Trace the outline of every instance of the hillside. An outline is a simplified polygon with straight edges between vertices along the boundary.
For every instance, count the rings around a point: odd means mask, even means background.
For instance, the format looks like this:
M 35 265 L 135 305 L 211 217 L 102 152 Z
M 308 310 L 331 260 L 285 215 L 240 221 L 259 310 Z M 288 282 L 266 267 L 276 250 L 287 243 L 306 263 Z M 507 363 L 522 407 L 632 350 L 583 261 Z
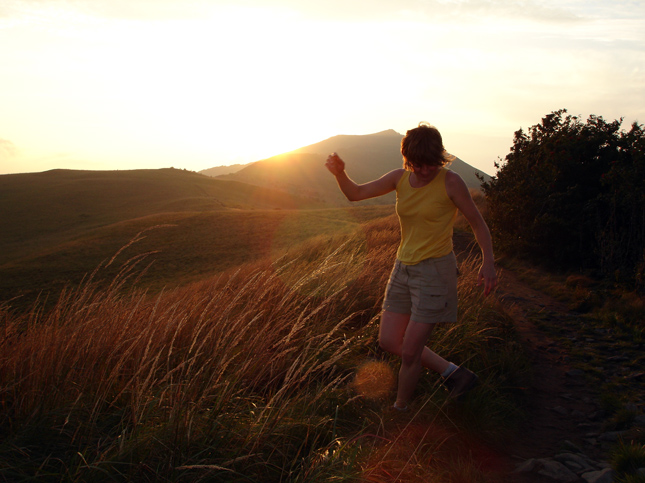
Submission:
M 311 208 L 311 202 L 280 192 L 233 181 L 215 180 L 199 174 L 176 170 L 162 170 L 111 172 L 83 172 L 58 170 L 44 173 L 0 176 L 0 225 L 3 235 L 0 239 L 0 302 L 19 297 L 11 306 L 26 307 L 42 292 L 54 296 L 67 284 L 76 285 L 85 276 L 110 259 L 140 233 L 138 241 L 120 253 L 113 265 L 99 274 L 104 280 L 111 280 L 124 263 L 143 254 L 149 254 L 141 268 L 153 262 L 140 281 L 143 286 L 154 290 L 182 284 L 263 257 L 277 257 L 291 247 L 316 236 L 332 236 L 352 231 L 362 222 L 392 214 L 391 206 L 344 209 Z
M 211 168 L 199 171 L 199 173 L 207 176 L 214 177 L 234 173 L 248 166 L 250 164 L 231 164 L 233 165 L 218 166 Z
M 346 161 L 348 174 L 357 182 L 365 182 L 379 177 L 386 172 L 401 167 L 402 161 L 400 151 L 401 134 L 391 130 L 369 135 L 341 135 L 280 155 L 253 163 L 231 174 L 218 176 L 218 179 L 235 180 L 259 186 L 273 187 L 297 195 L 339 204 L 347 204 L 346 200 L 340 193 L 334 180 L 325 169 L 324 163 L 328 154 L 335 151 Z M 485 174 L 457 158 L 449 167 L 462 177 L 471 189 L 480 189 L 480 182 L 475 174 L 490 178 Z M 379 199 L 362 202 L 364 204 L 381 204 L 394 202 L 394 194 Z
M 392 472 L 402 475 L 397 481 L 447 481 L 438 477 L 456 471 L 474 477 L 450 481 L 503 481 L 486 477 L 492 451 L 473 451 L 467 428 L 468 418 L 454 413 L 432 377 L 423 377 L 421 402 L 401 420 L 389 413 L 397 360 L 378 348 L 376 318 L 398 240 L 396 217 L 364 226 L 358 236 L 318 240 L 289 254 L 282 261 L 264 260 L 152 297 L 142 293 L 101 290 L 92 285 L 67 293 L 53 311 L 34 311 L 28 319 L 2 312 L 5 340 L 0 347 L 0 379 L 5 451 L 0 452 L 0 481 L 37 481 L 45 473 L 48 481 L 91 481 L 256 481 L 261 483 L 343 481 L 393 481 Z M 508 424 L 510 410 L 499 414 L 509 392 L 503 382 L 521 370 L 504 349 L 510 334 L 488 304 L 479 319 L 471 318 L 464 331 L 446 331 L 437 340 L 444 353 L 458 355 L 465 338 L 491 394 L 469 412 L 481 423 L 476 428 L 488 441 Z M 462 266 L 462 280 L 474 281 L 474 272 Z M 384 377 L 375 379 L 374 362 Z M 414 457 L 419 463 L 407 464 Z
M 192 172 L 172 169 L 158 170 L 98 171 L 55 170 L 41 173 L 6 175 L 0 176 L 0 230 L 2 237 L 0 244 L 0 264 L 30 254 L 44 246 L 53 246 L 70 240 L 90 230 L 149 215 L 178 212 L 195 212 L 249 209 L 287 209 L 312 207 L 316 204 L 273 189 L 248 185 L 239 182 L 218 180 Z
M 0 302 L 20 295 L 59 291 L 67 282 L 75 283 L 111 257 L 141 231 L 146 231 L 145 238 L 122 254 L 120 262 L 143 253 L 154 252 L 154 264 L 145 275 L 145 286 L 157 288 L 177 284 L 282 250 L 315 236 L 343 233 L 357 224 L 356 220 L 346 221 L 347 211 L 331 209 L 349 206 L 324 164 L 327 154 L 335 149 L 346 159 L 351 176 L 361 183 L 400 166 L 399 144 L 401 136 L 393 130 L 366 136 L 337 136 L 295 151 L 244 166 L 237 172 L 215 178 L 189 171 L 173 169 L 112 171 L 84 171 L 64 170 L 0 176 Z M 381 206 L 376 212 L 369 207 L 393 203 L 395 197 L 391 196 L 358 204 L 352 217 L 365 221 L 392 213 L 391 207 Z M 461 174 L 467 180 L 473 170 L 469 167 Z M 462 166 L 456 161 L 453 168 Z

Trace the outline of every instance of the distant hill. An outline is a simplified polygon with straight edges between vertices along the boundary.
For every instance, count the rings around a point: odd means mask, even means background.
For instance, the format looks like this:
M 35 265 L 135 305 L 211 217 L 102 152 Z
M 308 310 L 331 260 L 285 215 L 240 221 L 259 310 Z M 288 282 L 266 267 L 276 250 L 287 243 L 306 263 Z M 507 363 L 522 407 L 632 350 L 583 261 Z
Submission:
M 212 178 L 189 171 L 173 169 L 154 170 L 96 171 L 56 170 L 39 173 L 0 175 L 0 265 L 46 245 L 54 246 L 90 230 L 141 217 L 163 213 L 261 209 L 286 209 L 316 207 L 315 203 L 274 189 Z
M 393 214 L 392 207 L 382 206 L 346 208 L 328 207 L 282 191 L 238 182 L 215 179 L 193 172 L 174 169 L 103 171 L 54 170 L 46 172 L 0 176 L 0 306 L 5 300 L 18 309 L 26 308 L 37 298 L 53 300 L 66 284 L 76 285 L 86 276 L 118 253 L 117 261 L 99 273 L 102 280 L 112 280 L 124 262 L 147 253 L 151 254 L 135 273 L 142 273 L 140 281 L 143 287 L 159 290 L 166 286 L 175 286 L 268 256 L 279 257 L 285 251 L 316 236 L 332 236 L 353 231 L 363 222 Z M 138 233 L 143 233 L 136 243 L 129 245 Z M 140 271 L 151 262 L 145 273 Z
M 251 163 L 245 164 L 236 164 L 224 166 L 218 166 L 203 170 L 199 171 L 199 173 L 207 176 L 214 177 L 234 173 L 246 167 Z
M 329 174 L 324 166 L 325 158 L 332 152 L 338 152 L 347 164 L 347 171 L 351 178 L 360 183 L 375 179 L 387 172 L 402 167 L 400 143 L 403 136 L 392 129 L 368 135 L 339 135 L 309 146 L 253 163 L 234 173 L 218 176 L 218 179 L 235 180 L 255 185 L 275 188 L 297 195 L 322 201 L 340 204 L 347 203 L 338 189 L 334 178 Z M 470 188 L 479 189 L 481 184 L 476 175 L 477 173 L 489 180 L 489 175 L 478 170 L 457 158 L 449 167 L 459 174 Z M 393 203 L 394 194 L 374 200 L 369 200 L 362 203 Z

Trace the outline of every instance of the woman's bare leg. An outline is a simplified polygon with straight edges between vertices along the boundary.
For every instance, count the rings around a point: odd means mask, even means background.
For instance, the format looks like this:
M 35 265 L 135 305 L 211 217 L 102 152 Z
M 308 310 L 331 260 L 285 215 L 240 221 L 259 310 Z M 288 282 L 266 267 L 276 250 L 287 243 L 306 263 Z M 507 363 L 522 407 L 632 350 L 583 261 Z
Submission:
M 410 320 L 404 338 L 401 355 L 401 365 L 399 373 L 396 404 L 397 407 L 405 407 L 412 398 L 422 370 L 422 355 L 425 348 L 425 344 L 435 325 L 416 323 Z
M 382 349 L 400 356 L 402 355 L 403 340 L 410 321 L 410 314 L 402 314 L 386 311 L 382 312 L 379 336 L 380 345 Z M 424 342 L 424 346 L 421 359 L 422 366 L 441 374 L 448 368 L 449 362 L 438 355 L 425 346 L 427 339 Z M 422 324 L 426 326 L 432 324 Z
M 449 362 L 429 349 L 425 345 L 434 327 L 433 324 L 416 323 L 410 320 L 410 314 L 400 314 L 384 310 L 381 320 L 379 339 L 380 344 L 383 349 L 400 356 L 402 360 L 399 376 L 396 407 L 405 407 L 412 397 L 423 366 L 441 374 L 448 368 Z

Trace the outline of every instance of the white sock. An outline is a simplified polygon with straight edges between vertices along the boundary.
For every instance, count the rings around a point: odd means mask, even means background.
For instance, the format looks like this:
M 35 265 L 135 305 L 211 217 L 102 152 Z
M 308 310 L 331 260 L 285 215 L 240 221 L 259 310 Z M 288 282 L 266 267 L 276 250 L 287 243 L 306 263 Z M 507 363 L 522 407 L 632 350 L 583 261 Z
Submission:
M 451 362 L 450 361 L 448 368 L 440 375 L 444 378 L 446 378 L 450 376 L 458 367 L 459 366 L 457 366 Z

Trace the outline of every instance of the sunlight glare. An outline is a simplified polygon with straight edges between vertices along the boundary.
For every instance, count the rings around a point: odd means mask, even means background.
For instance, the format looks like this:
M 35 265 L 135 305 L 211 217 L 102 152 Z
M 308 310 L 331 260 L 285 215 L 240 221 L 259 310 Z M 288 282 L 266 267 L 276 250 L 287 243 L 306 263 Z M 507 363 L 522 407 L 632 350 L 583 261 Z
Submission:
M 42 145 L 59 152 L 73 151 L 77 157 L 96 158 L 96 147 L 100 146 L 102 160 L 149 162 L 156 167 L 173 164 L 173 160 L 190 160 L 202 169 L 234 161 L 250 162 L 292 150 L 336 134 L 334 130 L 337 106 L 356 105 L 356 96 L 347 87 L 352 80 L 331 79 L 326 65 L 330 64 L 329 40 L 321 31 L 318 38 L 316 24 L 302 25 L 294 20 L 293 15 L 279 10 L 246 9 L 229 7 L 202 19 L 147 22 L 94 17 L 65 19 L 56 29 L 50 24 L 33 23 L 24 41 L 33 43 L 32 58 L 26 60 L 24 77 L 33 83 L 31 90 L 40 94 L 33 99 L 46 114 L 40 120 L 49 127 L 39 132 Z M 19 132 L 32 132 L 40 126 L 16 100 L 14 109 L 13 130 L 4 134 L 29 149 Z M 340 41 L 335 39 L 331 48 L 341 49 Z M 340 71 L 347 71 L 349 64 L 340 62 Z M 150 159 L 149 152 L 158 152 L 158 158 Z M 298 42 L 300 36 L 308 42 Z

